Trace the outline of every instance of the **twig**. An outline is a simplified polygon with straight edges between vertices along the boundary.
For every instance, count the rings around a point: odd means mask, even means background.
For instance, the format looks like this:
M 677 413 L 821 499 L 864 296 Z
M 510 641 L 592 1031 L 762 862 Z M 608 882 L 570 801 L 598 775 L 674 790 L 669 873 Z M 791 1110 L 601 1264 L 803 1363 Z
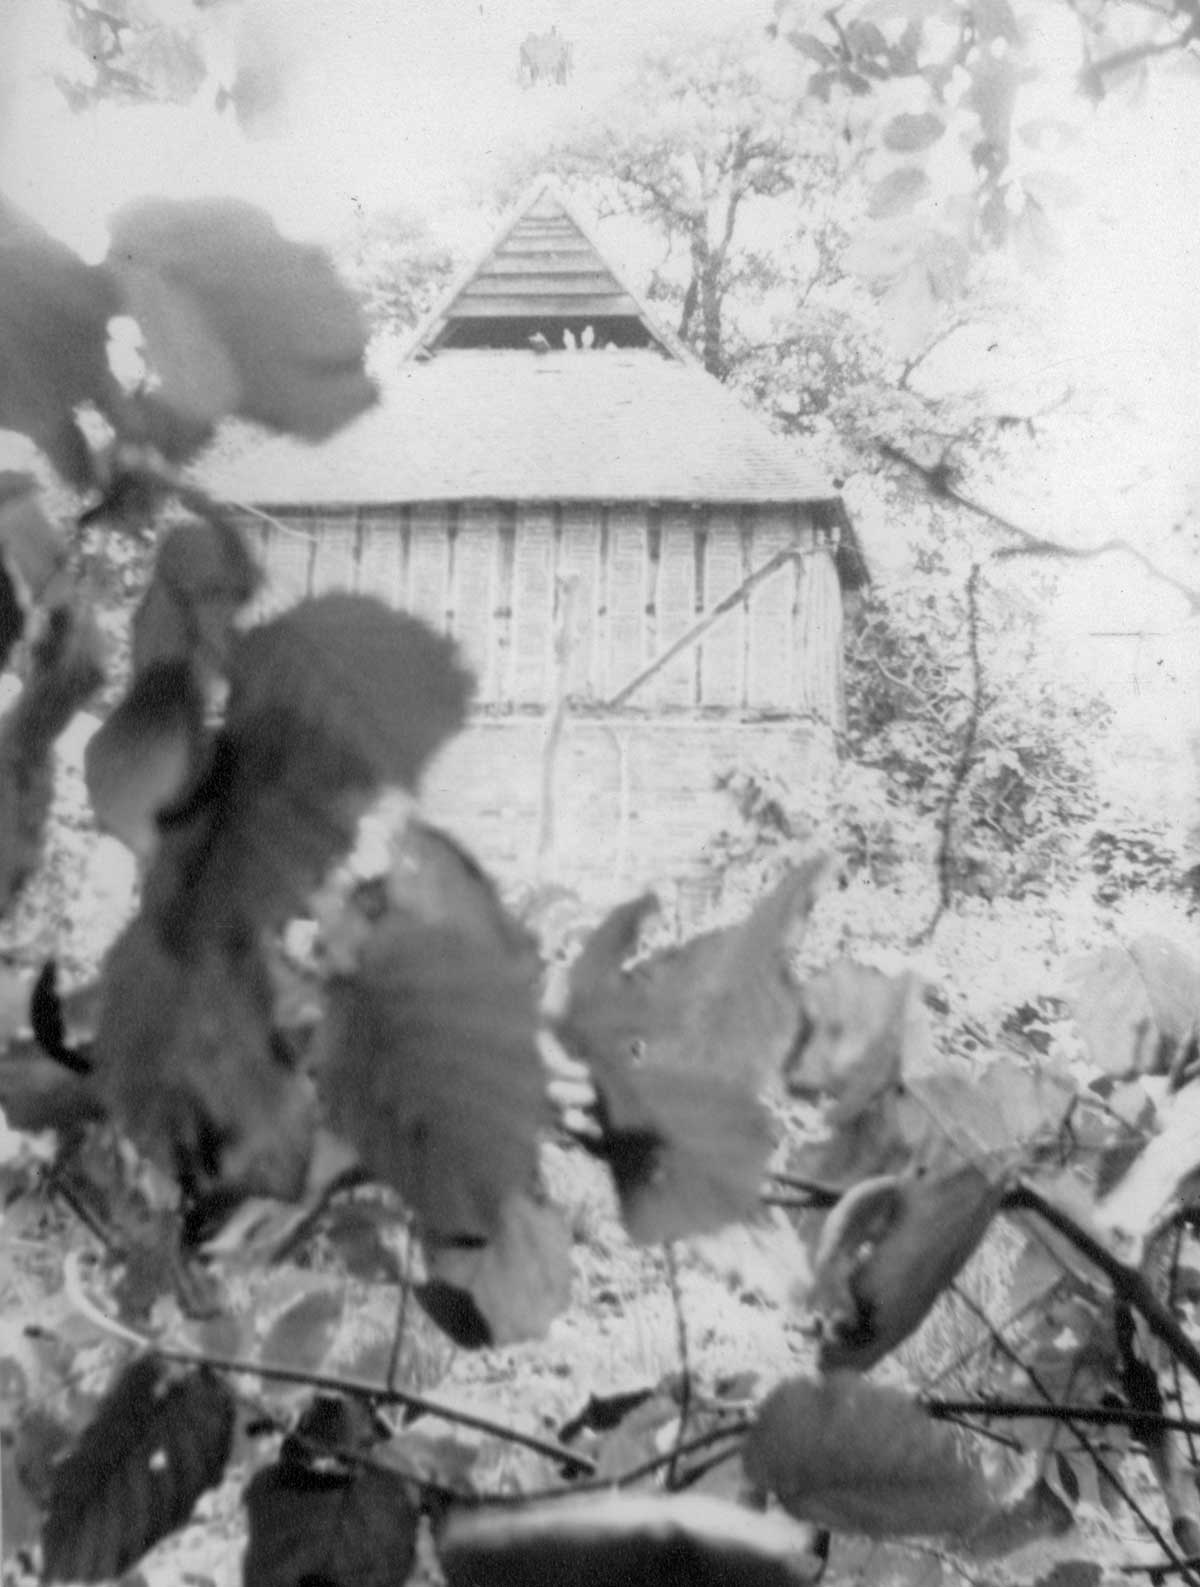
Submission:
M 675 1250 L 671 1243 L 664 1247 L 664 1253 L 670 1293 L 676 1326 L 676 1337 L 681 1377 L 679 1417 L 672 1455 L 667 1471 L 667 1488 L 673 1490 L 676 1486 L 679 1451 L 685 1442 L 692 1395 L 692 1377 L 686 1315 L 682 1300 Z
M 978 589 L 980 565 L 976 562 L 971 568 L 965 587 L 972 689 L 965 735 L 944 799 L 939 824 L 939 843 L 937 859 L 939 894 L 937 905 L 927 925 L 914 940 L 914 946 L 929 942 L 952 902 L 954 849 L 953 832 L 955 814 L 958 801 L 972 766 L 982 707 L 982 670 L 979 649 L 978 614 Z

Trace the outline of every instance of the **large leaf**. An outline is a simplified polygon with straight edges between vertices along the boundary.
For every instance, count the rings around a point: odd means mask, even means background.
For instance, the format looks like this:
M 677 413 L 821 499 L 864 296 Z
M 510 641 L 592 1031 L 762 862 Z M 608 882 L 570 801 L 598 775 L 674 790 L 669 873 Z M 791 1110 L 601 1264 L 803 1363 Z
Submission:
M 979 1465 L 970 1459 L 954 1431 L 931 1420 L 908 1396 L 896 1389 L 878 1386 L 850 1373 L 836 1373 L 817 1381 L 797 1377 L 778 1386 L 761 1405 L 743 1450 L 747 1476 L 758 1487 L 774 1495 L 791 1515 L 823 1526 L 878 1537 L 939 1534 L 965 1536 L 985 1522 L 996 1508 Z
M 123 1574 L 158 1541 L 186 1522 L 200 1494 L 220 1480 L 230 1453 L 235 1419 L 234 1400 L 225 1382 L 204 1368 L 180 1373 L 153 1357 L 139 1357 L 120 1375 L 70 1455 L 55 1469 L 43 1539 L 45 1581 L 103 1581 Z
M 373 1173 L 400 1191 L 432 1236 L 488 1238 L 499 1230 L 505 1196 L 532 1183 L 537 1135 L 546 1118 L 545 1075 L 535 1042 L 537 1009 L 527 965 L 451 926 L 431 927 L 391 912 L 364 945 L 355 971 L 332 983 L 322 1083 L 332 1124 L 352 1141 Z
M 913 1333 L 977 1248 L 1004 1196 L 1005 1179 L 968 1163 L 940 1174 L 867 1179 L 848 1192 L 827 1218 L 817 1250 L 811 1306 L 823 1315 L 824 1333 L 820 1354 L 821 1367 L 867 1370 Z
M 152 198 L 123 210 L 113 225 L 108 266 L 120 283 L 129 309 L 141 326 L 149 358 L 161 382 L 160 397 L 191 420 L 211 420 L 232 412 L 313 441 L 326 438 L 374 403 L 377 390 L 364 372 L 365 327 L 356 303 L 321 250 L 282 238 L 266 214 L 234 200 L 175 201 Z
M 186 662 L 193 666 L 202 680 L 225 667 L 236 616 L 256 591 L 262 576 L 238 529 L 215 512 L 209 519 L 189 521 L 172 527 L 162 538 L 155 561 L 154 576 L 131 622 L 132 657 L 135 676 L 156 662 Z
M 305 602 L 239 638 L 230 660 L 230 695 L 226 718 L 205 773 L 179 806 L 159 817 L 166 830 L 155 868 L 147 882 L 147 905 L 166 937 L 176 943 L 209 936 L 235 911 L 263 925 L 279 924 L 302 905 L 329 869 L 351 846 L 359 819 L 382 784 L 414 785 L 427 759 L 463 721 L 470 685 L 452 644 L 418 621 L 371 598 L 334 593 Z
M 1122 1258 L 1136 1267 L 1141 1263 L 1148 1241 L 1192 1198 L 1200 1169 L 1200 1085 L 1193 1083 L 1168 1099 L 1160 1129 L 1131 1163 L 1120 1179 L 1094 1207 L 1094 1224 L 1116 1248 Z
M 87 743 L 84 760 L 85 780 L 98 827 L 118 838 L 144 861 L 150 859 L 158 845 L 157 814 L 180 796 L 194 774 L 204 746 L 204 698 L 194 673 L 187 661 L 155 661 L 135 677 L 127 694 Z
M 206 946 L 200 957 L 186 962 L 166 952 L 152 926 L 140 916 L 117 941 L 104 970 L 104 1000 L 95 1046 L 100 1088 L 132 1136 L 167 1168 L 176 1172 L 189 1195 L 202 1198 L 220 1191 L 294 1197 L 302 1192 L 312 1144 L 316 1102 L 310 1081 L 299 1072 L 271 1033 L 271 984 L 257 944 Z
M 798 1587 L 821 1576 L 822 1563 L 804 1550 L 805 1538 L 780 1517 L 757 1514 L 726 1501 L 698 1495 L 656 1496 L 613 1494 L 480 1511 L 460 1511 L 451 1516 L 438 1542 L 439 1556 L 449 1587 L 509 1587 L 518 1582 L 528 1587 L 611 1587 L 615 1583 L 663 1583 L 691 1587 Z
M 790 968 L 789 951 L 795 926 L 811 912 L 827 863 L 823 855 L 794 869 L 736 926 L 715 930 L 625 967 L 635 934 L 651 903 L 645 898 L 623 905 L 603 922 L 572 968 L 567 1008 L 558 1028 L 565 1045 L 585 1061 L 638 1059 L 639 1063 L 739 1079 L 752 1089 L 779 1070 L 792 1048 L 799 1030 L 801 990 Z
M 912 974 L 889 977 L 876 969 L 842 958 L 807 981 L 802 991 L 803 1031 L 785 1069 L 786 1086 L 794 1095 L 821 1098 L 829 1103 L 829 1119 L 836 1124 L 850 1122 L 899 1081 L 906 1056 L 918 1054 L 925 1038 L 920 984 Z
M 767 1109 L 741 1082 L 713 1073 L 657 1065 L 635 1067 L 619 1060 L 593 1065 L 599 1105 L 600 1140 L 588 1146 L 606 1160 L 613 1175 L 626 1228 L 635 1242 L 650 1244 L 709 1233 L 757 1213 L 765 1167 L 774 1143 Z
M 245 1490 L 249 1534 L 243 1569 L 243 1587 L 296 1587 L 300 1583 L 320 1583 L 327 1587 L 400 1587 L 408 1578 L 415 1560 L 418 1518 L 402 1475 L 354 1461 L 353 1454 L 370 1442 L 353 1411 L 342 1402 L 319 1399 L 301 1421 L 296 1435 L 285 1441 L 278 1463 L 258 1471 Z
M 1106 1073 L 1115 1075 L 1168 1074 L 1195 1040 L 1200 1023 L 1200 965 L 1168 939 L 1146 935 L 1126 947 L 1108 947 L 1087 961 L 1077 978 L 1074 1012 L 1092 1059 Z
M 107 362 L 107 324 L 119 308 L 119 297 L 108 274 L 86 264 L 0 196 L 0 428 L 20 430 L 39 444 L 70 484 L 86 490 L 92 483 L 93 468 L 90 451 L 76 422 L 75 409 L 90 401 L 105 409 L 116 387 Z
M 90 616 L 65 606 L 52 610 L 34 647 L 30 674 L 20 695 L 0 723 L 0 916 L 5 912 L 28 881 L 40 860 L 53 788 L 53 743 L 103 681 L 99 634 Z
M 500 1347 L 545 1336 L 550 1324 L 569 1304 L 572 1278 L 570 1232 L 556 1207 L 535 1202 L 529 1195 L 516 1191 L 502 1205 L 497 1233 L 481 1248 L 473 1245 L 426 1246 L 430 1281 L 416 1292 L 424 1307 L 457 1343 Z
M 942 137 L 946 129 L 945 121 L 939 116 L 930 112 L 914 113 L 904 112 L 895 116 L 884 126 L 883 141 L 886 147 L 897 152 L 918 152 L 928 148 Z

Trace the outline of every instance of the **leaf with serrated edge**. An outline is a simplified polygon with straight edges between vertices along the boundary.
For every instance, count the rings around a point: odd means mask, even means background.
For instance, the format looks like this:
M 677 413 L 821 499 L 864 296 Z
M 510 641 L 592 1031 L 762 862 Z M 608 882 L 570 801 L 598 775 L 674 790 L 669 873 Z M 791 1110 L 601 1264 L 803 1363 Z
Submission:
M 536 1002 L 526 965 L 476 943 L 451 928 L 435 929 L 388 915 L 364 946 L 356 972 L 332 982 L 321 1081 L 332 1125 L 354 1143 L 371 1172 L 400 1191 L 429 1233 L 448 1237 L 489 1236 L 498 1228 L 505 1195 L 530 1184 L 536 1161 L 536 1138 L 546 1114 L 545 1073 L 535 1044 Z
M 841 1371 L 817 1381 L 797 1377 L 778 1386 L 761 1405 L 744 1447 L 744 1463 L 749 1481 L 771 1494 L 795 1517 L 837 1530 L 863 1533 L 870 1536 L 968 1535 L 996 1512 L 983 1473 L 951 1429 L 934 1422 L 908 1395 Z
M 100 1581 L 123 1574 L 156 1543 L 187 1521 L 200 1494 L 220 1480 L 230 1453 L 235 1418 L 233 1397 L 224 1382 L 205 1368 L 180 1373 L 154 1357 L 141 1357 L 126 1368 L 104 1399 L 73 1451 L 55 1470 L 43 1540 L 45 1581 Z

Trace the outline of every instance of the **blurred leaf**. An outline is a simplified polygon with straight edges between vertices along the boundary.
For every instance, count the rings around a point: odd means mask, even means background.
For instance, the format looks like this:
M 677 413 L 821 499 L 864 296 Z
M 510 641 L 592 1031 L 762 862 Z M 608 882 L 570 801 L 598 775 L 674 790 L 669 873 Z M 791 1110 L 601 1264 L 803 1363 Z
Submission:
M 764 1401 L 745 1443 L 744 1462 L 749 1480 L 774 1495 L 791 1515 L 839 1531 L 861 1532 L 874 1537 L 939 1534 L 965 1536 L 986 1521 L 997 1509 L 979 1465 L 970 1460 L 955 1432 L 934 1422 L 903 1392 L 871 1383 L 853 1373 L 834 1373 L 816 1382 L 796 1377 L 778 1386 Z
M 157 1542 L 187 1521 L 200 1494 L 221 1480 L 231 1447 L 235 1416 L 233 1397 L 223 1381 L 204 1368 L 180 1373 L 153 1357 L 140 1357 L 119 1376 L 71 1454 L 55 1468 L 43 1540 L 45 1581 L 100 1581 L 123 1574 Z
M 237 527 L 215 513 L 210 519 L 188 521 L 171 527 L 161 539 L 155 559 L 154 575 L 131 621 L 132 657 L 135 677 L 158 662 L 191 663 L 202 682 L 225 669 L 237 614 L 249 601 L 261 582 L 260 572 Z
M 827 863 L 823 855 L 790 871 L 738 925 L 707 932 L 677 947 L 653 954 L 626 969 L 624 962 L 653 901 L 643 898 L 621 906 L 605 919 L 570 970 L 568 1004 L 558 1031 L 568 1049 L 586 1062 L 601 1061 L 623 1065 L 635 1058 L 647 1068 L 687 1069 L 756 1086 L 779 1071 L 797 1036 L 801 990 L 789 964 L 794 928 L 811 913 Z
M 83 704 L 103 681 L 99 634 L 90 616 L 66 606 L 51 611 L 33 649 L 31 668 L 23 690 L 0 723 L 0 917 L 10 907 L 40 862 L 54 779 L 53 745 Z
M 942 137 L 945 131 L 945 122 L 941 117 L 930 112 L 916 114 L 907 112 L 896 115 L 885 126 L 883 132 L 883 143 L 889 149 L 899 152 L 918 152 L 930 147 Z
M 798 1587 L 819 1577 L 820 1563 L 804 1551 L 804 1538 L 781 1517 L 756 1514 L 730 1502 L 699 1495 L 654 1496 L 615 1494 L 477 1511 L 460 1510 L 451 1515 L 437 1545 L 448 1587 L 558 1587 L 567 1580 L 575 1587 L 611 1587 L 615 1582 L 687 1583 L 689 1587 Z
M 623 1221 L 631 1237 L 640 1244 L 653 1244 L 709 1232 L 753 1215 L 759 1208 L 762 1179 L 773 1144 L 769 1115 L 760 1101 L 742 1083 L 711 1073 L 609 1062 L 592 1065 L 599 1101 L 601 1138 L 594 1149 L 609 1164 L 619 1197 Z
M 561 1213 L 553 1206 L 536 1203 L 528 1194 L 517 1192 L 509 1195 L 502 1204 L 498 1230 L 482 1249 L 426 1242 L 426 1257 L 431 1281 L 468 1297 L 487 1331 L 483 1343 L 496 1348 L 545 1336 L 554 1318 L 568 1307 L 571 1288 L 571 1236 Z M 441 1320 L 417 1291 L 436 1322 Z M 468 1343 L 448 1329 L 459 1344 Z
M 332 1125 L 355 1144 L 372 1173 L 397 1189 L 417 1214 L 425 1233 L 448 1238 L 494 1236 L 502 1226 L 505 1196 L 532 1183 L 538 1133 L 546 1117 L 545 1074 L 535 1043 L 537 1005 L 526 967 L 452 927 L 425 927 L 395 914 L 385 916 L 363 947 L 356 970 L 332 982 L 322 1083 Z
M 889 344 L 898 357 L 909 359 L 918 356 L 926 347 L 938 323 L 938 299 L 935 294 L 928 266 L 922 258 L 918 258 L 895 278 L 880 300 L 880 312 Z
M 263 1340 L 259 1354 L 262 1361 L 304 1372 L 316 1372 L 325 1365 L 330 1348 L 341 1326 L 346 1304 L 346 1289 L 340 1284 L 335 1287 L 323 1286 L 303 1295 L 274 1319 Z
M 1108 947 L 1085 962 L 1077 976 L 1074 1012 L 1092 1060 L 1108 1075 L 1167 1074 L 1195 1035 L 1200 1017 L 1200 966 L 1168 939 L 1144 935 L 1128 947 Z
M 463 722 L 470 685 L 452 642 L 372 597 L 333 593 L 306 602 L 240 636 L 230 658 L 230 692 L 225 724 L 214 745 L 208 768 L 181 803 L 160 817 L 166 831 L 146 889 L 147 907 L 168 942 L 181 945 L 209 936 L 234 914 L 243 913 L 262 926 L 277 925 L 302 906 L 333 863 L 350 849 L 359 818 L 382 785 L 413 787 L 427 759 Z
M 293 1587 L 302 1582 L 321 1583 L 325 1587 L 395 1587 L 408 1579 L 415 1560 L 418 1520 L 403 1476 L 368 1466 L 307 1452 L 294 1440 L 288 1440 L 278 1463 L 257 1471 L 245 1490 L 249 1537 L 242 1570 L 245 1587 Z
M 93 458 L 74 417 L 77 407 L 90 401 L 106 412 L 116 388 L 107 363 L 107 324 L 120 307 L 113 281 L 103 270 L 90 267 L 0 196 L 0 428 L 16 429 L 35 440 L 69 484 L 84 490 L 93 484 Z
M 195 771 L 203 745 L 204 699 L 190 664 L 184 661 L 156 661 L 136 675 L 126 695 L 88 742 L 84 759 L 86 785 L 98 826 L 119 839 L 144 861 L 152 856 L 158 844 L 157 814 L 180 795 Z
M 149 358 L 161 381 L 161 397 L 188 418 L 206 420 L 231 412 L 312 441 L 327 438 L 375 402 L 377 391 L 364 372 L 365 330 L 356 303 L 321 250 L 282 238 L 266 215 L 241 201 L 218 199 L 182 201 L 150 199 L 128 207 L 114 221 L 108 263 L 142 329 Z
M 841 1125 L 863 1112 L 882 1094 L 894 1088 L 901 1076 L 906 1054 L 919 1057 L 928 1037 L 919 981 L 909 973 L 894 977 L 847 959 L 840 959 L 805 982 L 802 994 L 804 1022 L 801 1038 L 787 1064 L 784 1076 L 788 1090 L 795 1095 L 828 1099 L 830 1121 Z
M 259 946 L 217 944 L 187 963 L 165 951 L 152 927 L 141 916 L 130 925 L 111 951 L 104 973 L 105 996 L 95 1046 L 101 1090 L 131 1135 L 166 1169 L 177 1174 L 187 1194 L 203 1198 L 219 1191 L 295 1197 L 303 1190 L 313 1137 L 315 1102 L 311 1084 L 271 1036 L 271 987 Z
M 939 1174 L 868 1179 L 850 1189 L 826 1219 L 816 1254 L 811 1308 L 823 1316 L 824 1331 L 820 1353 L 821 1369 L 868 1370 L 914 1332 L 980 1244 L 1004 1195 L 1004 1177 L 988 1174 L 971 1162 Z
M 925 172 L 916 166 L 899 166 L 889 171 L 873 188 L 868 205 L 868 216 L 874 220 L 889 219 L 909 212 L 929 188 L 929 179 Z

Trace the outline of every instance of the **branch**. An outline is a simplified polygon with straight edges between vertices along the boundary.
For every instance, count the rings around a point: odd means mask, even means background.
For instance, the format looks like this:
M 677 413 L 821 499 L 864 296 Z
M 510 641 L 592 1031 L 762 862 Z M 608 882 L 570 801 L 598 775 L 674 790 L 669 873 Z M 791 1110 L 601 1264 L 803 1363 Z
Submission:
M 1136 561 L 1150 577 L 1183 595 L 1189 604 L 1189 616 L 1200 615 L 1200 590 L 1163 571 L 1142 552 L 1123 538 L 1112 538 L 1096 546 L 1078 548 L 1038 535 L 991 509 L 962 494 L 953 483 L 953 470 L 944 458 L 932 466 L 923 464 L 890 442 L 880 440 L 877 445 L 881 455 L 904 466 L 921 477 L 931 495 L 950 501 L 1018 539 L 1021 545 L 999 547 L 990 554 L 998 561 L 1028 555 L 1081 561 L 1089 560 L 1114 552 L 1124 553 Z

